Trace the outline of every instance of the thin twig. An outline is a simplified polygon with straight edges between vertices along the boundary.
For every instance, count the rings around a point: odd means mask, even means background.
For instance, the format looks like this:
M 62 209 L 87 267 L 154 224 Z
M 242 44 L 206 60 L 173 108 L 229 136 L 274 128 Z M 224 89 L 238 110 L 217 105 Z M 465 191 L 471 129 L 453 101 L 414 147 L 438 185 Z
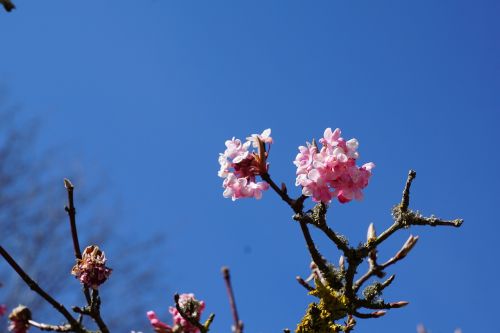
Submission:
M 46 292 L 24 271 L 10 255 L 1 245 L 0 248 L 0 254 L 33 291 L 40 295 L 44 299 L 50 304 L 60 313 L 67 319 L 71 327 L 75 332 L 79 332 L 84 333 L 85 331 L 82 327 L 65 307 Z
M 69 219 L 74 251 L 75 258 L 78 260 L 82 260 L 82 256 L 79 242 L 77 229 L 76 224 L 76 210 L 74 204 L 74 187 L 69 179 L 64 179 L 64 184 L 67 191 L 68 199 L 68 205 L 64 208 L 68 214 Z M 88 288 L 84 285 L 83 290 L 88 306 L 91 302 L 91 296 Z
M 296 277 L 297 282 L 301 285 L 307 290 L 309 291 L 309 292 L 314 290 L 314 288 L 301 277 L 299 276 Z
M 223 277 L 225 282 L 226 288 L 228 295 L 230 306 L 233 318 L 234 324 L 234 328 L 233 332 L 236 333 L 243 333 L 243 323 L 239 318 L 236 305 L 234 294 L 231 282 L 229 269 L 227 267 L 223 267 L 222 269 Z
M 31 320 L 27 322 L 32 326 L 37 328 L 42 331 L 46 331 L 65 332 L 70 332 L 72 328 L 71 329 L 71 325 L 68 324 L 64 325 L 52 325 L 41 323 Z
M 91 315 L 94 320 L 101 331 L 101 333 L 109 333 L 109 330 L 102 318 L 101 316 L 100 309 L 101 303 L 99 293 L 97 289 L 92 289 L 91 304 L 90 306 L 91 310 Z

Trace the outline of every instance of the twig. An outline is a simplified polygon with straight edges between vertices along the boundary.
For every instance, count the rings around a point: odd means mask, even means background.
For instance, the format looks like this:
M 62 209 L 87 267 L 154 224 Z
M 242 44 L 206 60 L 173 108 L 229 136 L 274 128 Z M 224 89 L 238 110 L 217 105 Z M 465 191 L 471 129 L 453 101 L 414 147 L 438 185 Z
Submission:
M 9 12 L 16 8 L 14 4 L 9 0 L 0 0 L 0 4 L 2 4 L 4 8 L 7 12 Z
M 94 320 L 101 331 L 101 333 L 109 333 L 109 330 L 106 325 L 102 318 L 100 313 L 100 309 L 101 303 L 98 290 L 96 289 L 92 289 L 91 303 L 90 307 L 91 309 L 91 316 Z
M 73 331 L 80 333 L 85 333 L 85 331 L 82 327 L 65 307 L 42 289 L 17 263 L 4 248 L 0 246 L 0 254 L 33 291 L 40 295 L 44 299 L 50 304 L 60 313 L 67 319 Z
M 306 282 L 302 277 L 298 276 L 296 276 L 296 278 L 297 282 L 301 285 L 307 290 L 309 291 L 313 291 L 314 289 L 311 285 Z
M 231 282 L 229 269 L 227 267 L 223 267 L 222 269 L 223 277 L 225 282 L 226 288 L 228 295 L 230 306 L 233 318 L 234 324 L 234 328 L 233 332 L 236 333 L 243 333 L 243 323 L 239 318 L 236 305 L 234 294 Z
M 32 326 L 37 328 L 42 331 L 46 331 L 65 332 L 70 332 L 71 330 L 71 325 L 68 324 L 64 325 L 52 325 L 41 323 L 31 320 L 27 322 Z
M 82 256 L 79 242 L 77 229 L 76 224 L 76 210 L 74 206 L 74 187 L 70 180 L 65 178 L 64 180 L 64 184 L 67 191 L 68 197 L 68 205 L 64 208 L 68 214 L 69 219 L 75 257 L 78 260 L 82 259 Z M 84 285 L 83 290 L 88 305 L 90 305 L 91 301 L 91 296 L 88 288 Z
M 439 219 L 433 216 L 429 217 L 424 217 L 421 215 L 408 209 L 410 198 L 410 190 L 413 179 L 417 176 L 415 170 L 410 170 L 408 176 L 403 192 L 401 203 L 394 208 L 393 211 L 394 223 L 389 228 L 379 235 L 377 239 L 369 244 L 369 249 L 374 248 L 381 243 L 399 229 L 413 225 L 419 225 L 423 226 L 427 225 L 432 226 L 444 226 L 459 227 L 463 224 L 463 219 L 445 220 Z

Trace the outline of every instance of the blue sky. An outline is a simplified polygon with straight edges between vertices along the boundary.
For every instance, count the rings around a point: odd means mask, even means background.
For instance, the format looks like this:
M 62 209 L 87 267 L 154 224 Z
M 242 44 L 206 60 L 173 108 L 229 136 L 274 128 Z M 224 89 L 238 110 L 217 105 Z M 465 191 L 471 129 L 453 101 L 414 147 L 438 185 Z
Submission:
M 298 227 L 291 221 L 291 211 L 270 191 L 260 201 L 242 200 L 234 203 L 223 198 L 217 160 L 226 139 L 236 136 L 242 138 L 271 126 L 275 142 L 270 159 L 272 177 L 287 184 L 292 192 L 295 170 L 292 161 L 299 145 L 314 137 L 319 138 L 326 127 L 341 127 L 346 138 L 358 137 L 362 162 L 374 161 L 377 166 L 363 202 L 345 205 L 333 204 L 329 216 L 333 227 L 352 238 L 352 244 L 363 240 L 370 221 L 379 231 L 391 224 L 390 209 L 398 200 L 409 168 L 417 170 L 411 207 L 446 218 L 463 217 L 466 223 L 460 230 L 417 228 L 403 232 L 385 245 L 380 255 L 391 256 L 412 232 L 422 237 L 409 257 L 391 270 L 398 277 L 386 295 L 388 300 L 409 300 L 411 305 L 377 320 L 359 321 L 358 332 L 414 332 L 417 324 L 423 322 L 435 333 L 461 327 L 464 332 L 496 332 L 498 288 L 493 284 L 500 271 L 495 262 L 500 228 L 496 220 L 499 180 L 496 174 L 500 96 L 500 3 L 496 1 L 267 1 L 109 1 L 95 3 L 58 1 L 18 2 L 18 9 L 10 14 L 0 13 L 1 48 L 0 81 L 9 88 L 10 99 L 22 107 L 26 115 L 42 118 L 41 147 L 63 146 L 67 165 L 57 165 L 63 172 L 77 164 L 89 178 L 106 176 L 111 196 L 120 200 L 121 220 L 111 222 L 114 230 L 132 243 L 156 233 L 164 236 L 159 246 L 161 255 L 144 261 L 158 274 L 164 276 L 164 290 L 155 290 L 139 285 L 137 293 L 153 295 L 150 308 L 166 315 L 172 292 L 195 292 L 217 316 L 213 331 L 229 331 L 231 320 L 219 267 L 227 264 L 232 270 L 238 304 L 247 332 L 268 333 L 295 326 L 310 301 L 293 277 L 307 275 L 309 259 Z M 316 232 L 321 251 L 336 263 L 339 252 Z M 110 254 L 110 261 L 119 260 L 120 253 Z M 127 278 L 115 273 L 113 279 Z

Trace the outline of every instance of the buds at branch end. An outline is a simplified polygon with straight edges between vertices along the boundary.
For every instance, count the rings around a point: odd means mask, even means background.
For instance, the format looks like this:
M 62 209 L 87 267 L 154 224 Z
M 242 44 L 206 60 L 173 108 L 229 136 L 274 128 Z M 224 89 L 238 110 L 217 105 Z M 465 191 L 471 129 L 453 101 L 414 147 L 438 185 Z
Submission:
M 398 302 L 394 302 L 389 304 L 391 308 L 400 308 L 405 306 L 409 304 L 409 302 L 405 301 L 400 301 Z
M 224 279 L 228 279 L 230 276 L 230 272 L 228 267 L 225 266 L 221 268 L 221 271 L 223 275 Z
M 382 283 L 381 290 L 385 289 L 387 287 L 394 281 L 395 277 L 395 275 L 391 275 L 387 280 Z
M 73 184 L 72 183 L 69 179 L 65 178 L 64 179 L 64 184 L 65 188 L 69 190 L 73 190 L 74 188 Z
M 298 276 L 296 276 L 296 278 L 297 282 L 307 290 L 309 291 L 309 292 L 314 290 L 314 288 L 305 281 L 302 277 Z
M 416 236 L 410 235 L 409 237 L 401 249 L 396 255 L 395 258 L 398 260 L 400 260 L 404 258 L 411 250 L 416 244 L 419 238 L 420 237 Z
M 344 271 L 345 269 L 345 259 L 343 255 L 341 255 L 339 259 L 339 267 L 341 271 Z
M 367 243 L 374 241 L 377 237 L 373 222 L 372 224 L 371 222 L 368 228 L 367 235 Z
M 377 318 L 384 316 L 386 313 L 386 311 L 380 310 L 378 311 L 376 311 L 371 314 L 372 317 Z

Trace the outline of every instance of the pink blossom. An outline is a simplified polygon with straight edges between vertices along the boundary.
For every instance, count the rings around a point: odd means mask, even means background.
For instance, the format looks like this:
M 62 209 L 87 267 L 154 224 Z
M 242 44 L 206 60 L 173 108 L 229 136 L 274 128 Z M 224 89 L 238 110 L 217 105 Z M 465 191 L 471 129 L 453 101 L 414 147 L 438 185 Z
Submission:
M 195 299 L 194 294 L 190 293 L 191 294 L 181 294 L 179 298 L 179 306 L 186 315 L 198 321 L 200 320 L 202 312 L 205 308 L 205 304 L 204 301 L 199 301 Z M 182 328 L 182 333 L 196 333 L 200 330 L 184 318 L 182 316 L 179 312 L 176 307 L 170 307 L 169 310 L 173 317 L 174 329 L 176 326 Z
M 107 260 L 104 252 L 100 250 L 98 246 L 92 245 L 85 248 L 82 255 L 82 259 L 78 259 L 71 272 L 82 284 L 89 288 L 96 289 L 110 277 L 112 270 L 105 265 Z
M 6 315 L 5 314 L 7 310 L 7 309 L 6 305 L 2 304 L 0 304 L 0 316 Z
M 252 142 L 252 146 L 256 149 L 259 145 L 259 143 L 257 139 L 258 138 L 264 143 L 272 144 L 273 142 L 273 140 L 271 136 L 270 138 L 271 130 L 269 127 L 268 129 L 264 130 L 260 135 L 258 134 L 253 134 L 249 137 L 247 137 L 247 141 L 248 141 Z
M 173 332 L 172 327 L 160 321 L 154 311 L 147 311 L 147 316 L 150 321 L 151 324 L 157 333 L 169 333 Z
M 368 184 L 372 169 L 375 165 L 372 163 L 365 164 L 361 167 L 356 166 L 356 159 L 360 156 L 357 151 L 359 144 L 357 140 L 353 139 L 346 141 L 340 136 L 342 132 L 337 128 L 334 132 L 328 127 L 319 142 L 323 145 L 320 150 L 313 145 L 307 143 L 307 147 L 299 146 L 299 153 L 296 157 L 294 163 L 297 167 L 297 171 L 296 186 L 302 186 L 302 195 L 311 196 L 314 201 L 328 203 L 335 197 L 342 203 L 348 202 L 354 199 L 360 200 L 364 197 L 362 191 Z
M 198 333 L 199 329 L 188 321 L 184 319 L 175 306 L 169 307 L 169 311 L 172 316 L 172 326 L 169 325 L 159 320 L 155 312 L 151 311 L 147 312 L 147 316 L 156 332 L 161 333 Z M 194 294 L 190 293 L 191 294 L 183 294 L 179 295 L 179 300 L 178 302 L 179 306 L 184 313 L 186 315 L 199 322 L 202 314 L 205 307 L 204 301 L 195 300 Z
M 226 148 L 224 153 L 220 154 L 219 159 L 220 169 L 218 173 L 219 177 L 224 178 L 223 185 L 224 190 L 223 196 L 227 198 L 231 197 L 233 201 L 240 198 L 252 198 L 260 199 L 263 191 L 267 190 L 270 186 L 265 182 L 257 182 L 256 178 L 263 170 L 267 172 L 267 165 L 265 161 L 267 154 L 266 152 L 250 152 L 249 149 L 251 145 L 258 148 L 258 138 L 265 143 L 272 144 L 272 138 L 270 137 L 271 129 L 266 129 L 260 135 L 254 134 L 247 138 L 247 142 L 243 143 L 238 139 L 233 138 L 225 142 Z

